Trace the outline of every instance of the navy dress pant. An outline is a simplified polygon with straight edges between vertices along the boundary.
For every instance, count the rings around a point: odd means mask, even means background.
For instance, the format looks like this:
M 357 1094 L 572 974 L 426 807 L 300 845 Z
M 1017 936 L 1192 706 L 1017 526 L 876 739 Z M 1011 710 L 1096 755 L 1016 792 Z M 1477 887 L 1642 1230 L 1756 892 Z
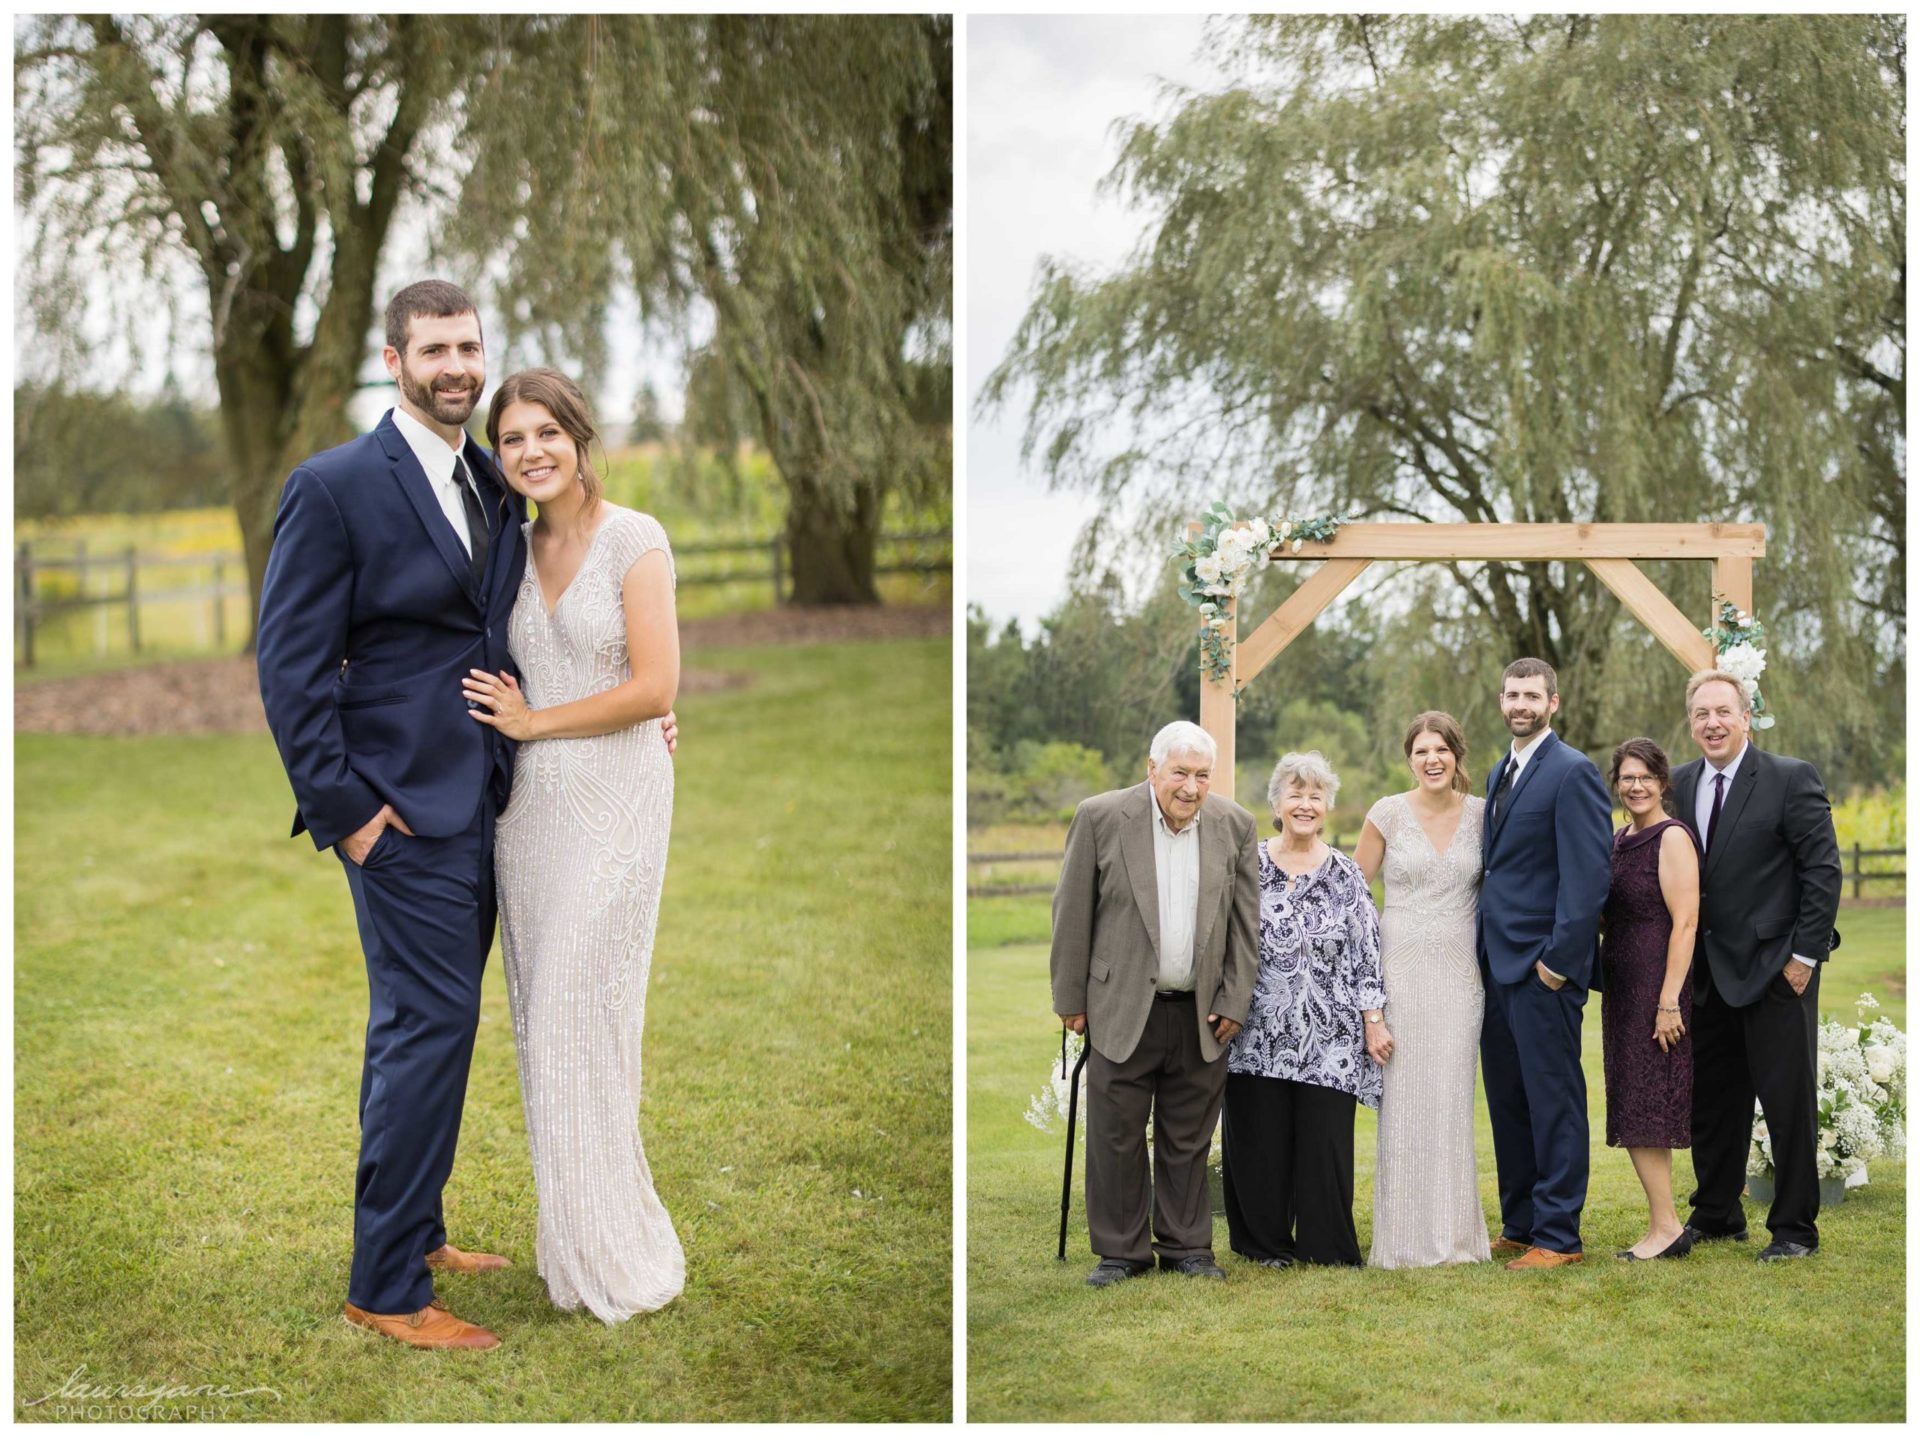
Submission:
M 370 1001 L 360 1099 L 361 1143 L 356 1177 L 354 1239 L 348 1301 L 374 1314 L 412 1313 L 426 1307 L 435 1294 L 424 1256 L 447 1241 L 440 1196 L 452 1168 L 479 1014 L 482 975 L 495 930 L 496 904 L 492 867 L 493 802 L 487 799 L 465 833 L 445 838 L 410 837 L 388 827 L 359 867 L 343 856 L 367 967 Z
M 1483 958 L 1481 968 L 1486 1000 L 1481 1043 L 1483 1075 L 1493 1134 L 1504 1237 L 1555 1252 L 1582 1252 L 1579 1224 L 1590 1176 L 1585 1077 L 1581 1065 L 1581 1021 L 1588 990 L 1570 982 L 1553 991 L 1532 972 L 1515 985 L 1498 983 Z

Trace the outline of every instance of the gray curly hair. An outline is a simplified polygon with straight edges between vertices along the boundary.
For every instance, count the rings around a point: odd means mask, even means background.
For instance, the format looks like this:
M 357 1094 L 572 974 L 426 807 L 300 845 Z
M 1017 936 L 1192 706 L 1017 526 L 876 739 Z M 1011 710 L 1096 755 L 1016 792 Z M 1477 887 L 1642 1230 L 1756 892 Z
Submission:
M 1289 784 L 1297 781 L 1304 787 L 1324 792 L 1329 810 L 1335 805 L 1340 784 L 1339 778 L 1324 755 L 1318 749 L 1304 752 L 1289 752 L 1283 755 L 1276 765 L 1269 780 L 1267 795 L 1270 807 L 1277 811 L 1282 796 Z

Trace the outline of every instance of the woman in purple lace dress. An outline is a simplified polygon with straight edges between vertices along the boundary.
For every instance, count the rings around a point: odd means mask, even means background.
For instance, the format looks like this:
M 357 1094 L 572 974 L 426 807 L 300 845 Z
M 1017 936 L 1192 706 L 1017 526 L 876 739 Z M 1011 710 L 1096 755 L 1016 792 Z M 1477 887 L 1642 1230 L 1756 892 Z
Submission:
M 1650 738 L 1622 742 L 1613 755 L 1610 778 L 1631 821 L 1613 839 L 1611 888 L 1604 912 L 1602 1019 L 1607 1145 L 1626 1148 L 1649 1202 L 1648 1233 L 1617 1257 L 1630 1260 L 1685 1257 L 1692 1241 L 1675 1212 L 1672 1193 L 1672 1149 L 1691 1145 L 1692 1046 L 1685 1025 L 1692 1006 L 1690 971 L 1700 895 L 1700 852 L 1688 826 L 1665 812 L 1671 777 L 1667 756 Z
M 1260 903 L 1259 964 L 1254 993 L 1243 1029 L 1230 1045 L 1222 1124 L 1224 1193 L 1232 1250 L 1264 1266 L 1283 1269 L 1297 1262 L 1359 1266 L 1362 1260 L 1352 1216 L 1354 1172 L 1353 1132 L 1356 1103 L 1379 1108 L 1386 1045 L 1378 920 L 1366 881 L 1353 861 L 1320 838 L 1340 781 L 1319 751 L 1285 754 L 1272 775 L 1268 792 L 1279 834 L 1259 845 Z

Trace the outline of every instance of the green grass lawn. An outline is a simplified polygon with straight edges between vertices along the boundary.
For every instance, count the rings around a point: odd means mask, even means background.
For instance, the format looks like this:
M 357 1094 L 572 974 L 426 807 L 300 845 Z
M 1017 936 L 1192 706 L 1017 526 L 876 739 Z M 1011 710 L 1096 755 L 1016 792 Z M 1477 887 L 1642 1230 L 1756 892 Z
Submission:
M 1760 1243 L 1704 1246 L 1685 1262 L 1624 1265 L 1609 1256 L 1644 1233 L 1644 1203 L 1625 1153 L 1604 1147 L 1597 1002 L 1584 1025 L 1594 1147 L 1583 1266 L 1554 1274 L 1509 1274 L 1496 1265 L 1414 1271 L 1258 1269 L 1228 1253 L 1225 1218 L 1216 1218 L 1215 1247 L 1229 1276 L 1223 1285 L 1161 1275 L 1093 1292 L 1083 1206 L 1084 1153 L 1077 1167 L 1067 1263 L 1055 1262 L 1063 1139 L 1031 1129 L 1021 1116 L 1059 1042 L 1048 996 L 1046 899 L 1013 899 L 970 904 L 968 972 L 968 1415 L 972 1420 L 1199 1421 L 1902 1421 L 1905 1411 L 1905 1189 L 1903 1164 L 1884 1160 L 1842 1206 L 1822 1212 L 1822 1251 L 1814 1260 L 1763 1268 L 1751 1261 Z M 1874 990 L 1886 1014 L 1904 1028 L 1904 911 L 1843 910 L 1844 945 L 1823 976 L 1823 1011 L 1852 1022 L 1854 997 Z M 1375 1119 L 1363 1108 L 1356 1127 L 1356 1221 L 1363 1251 L 1369 1243 Z M 1499 1217 L 1490 1132 L 1482 1103 L 1478 1125 L 1480 1186 L 1491 1232 Z M 1684 1199 L 1692 1166 L 1676 1155 L 1676 1188 Z M 1748 1206 L 1751 1229 L 1763 1236 L 1764 1207 Z
M 338 1421 L 946 1419 L 951 1403 L 951 1155 L 950 644 L 942 641 L 702 652 L 702 667 L 752 672 L 753 687 L 685 698 L 671 856 L 648 1001 L 642 1132 L 657 1186 L 687 1249 L 688 1289 L 674 1305 L 613 1328 L 551 1307 L 532 1260 L 536 1213 L 500 958 L 489 961 L 480 1032 L 446 1212 L 452 1242 L 512 1257 L 512 1271 L 440 1279 L 450 1307 L 502 1335 L 493 1353 L 417 1353 L 344 1324 L 367 979 L 338 861 L 286 836 L 293 803 L 267 738 L 20 738 L 16 748 L 15 1415 L 57 1419 L 61 1399 L 26 1408 L 84 1365 L 83 1383 L 277 1389 L 217 1405 L 229 1419 Z

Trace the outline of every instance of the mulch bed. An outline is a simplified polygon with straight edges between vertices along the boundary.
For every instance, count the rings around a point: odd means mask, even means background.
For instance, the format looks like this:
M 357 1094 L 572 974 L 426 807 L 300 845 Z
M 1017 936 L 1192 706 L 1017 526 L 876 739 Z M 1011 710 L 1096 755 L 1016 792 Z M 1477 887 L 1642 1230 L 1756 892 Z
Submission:
M 266 727 L 251 656 L 148 664 L 105 673 L 39 683 L 19 684 L 16 671 L 15 732 L 117 735 L 259 733 Z M 935 637 L 951 633 L 951 610 L 946 607 L 790 609 L 685 621 L 681 625 L 682 651 L 693 657 L 703 648 Z M 746 687 L 751 675 L 687 667 L 681 675 L 680 694 L 703 693 Z

